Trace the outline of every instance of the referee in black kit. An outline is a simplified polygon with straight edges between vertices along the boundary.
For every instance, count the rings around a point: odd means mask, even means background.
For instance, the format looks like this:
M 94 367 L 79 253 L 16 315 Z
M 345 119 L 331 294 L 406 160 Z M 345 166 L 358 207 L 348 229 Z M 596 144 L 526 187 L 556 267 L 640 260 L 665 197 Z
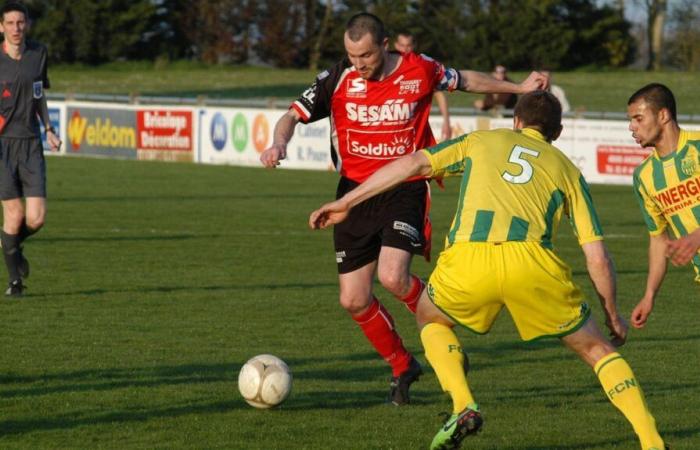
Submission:
M 58 151 L 61 143 L 50 123 L 44 89 L 49 87 L 47 72 L 47 49 L 42 45 L 25 38 L 29 25 L 28 10 L 21 2 L 9 1 L 2 6 L 1 13 L 0 31 L 4 38 L 0 55 L 0 196 L 3 212 L 3 227 L 0 233 L 0 241 L 9 276 L 9 285 L 6 291 L 7 296 L 21 296 L 25 289 L 22 279 L 29 275 L 29 265 L 22 253 L 22 244 L 25 239 L 39 230 L 44 222 L 46 211 L 46 170 L 38 120 L 42 121 L 46 131 L 47 141 L 52 151 Z

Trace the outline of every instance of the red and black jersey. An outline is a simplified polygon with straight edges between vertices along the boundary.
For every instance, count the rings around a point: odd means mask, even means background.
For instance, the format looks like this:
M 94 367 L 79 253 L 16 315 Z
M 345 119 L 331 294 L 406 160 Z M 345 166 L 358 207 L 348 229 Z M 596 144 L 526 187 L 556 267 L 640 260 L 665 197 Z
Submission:
M 426 56 L 409 53 L 402 54 L 402 58 L 394 72 L 381 81 L 363 79 L 346 58 L 331 68 L 319 74 L 313 84 L 290 106 L 300 114 L 302 123 L 310 123 L 329 116 L 331 121 L 331 147 L 333 162 L 342 176 L 357 182 L 363 182 L 373 173 L 394 159 L 430 146 L 435 143 L 428 121 L 434 90 L 455 90 L 459 85 L 459 72 L 446 67 Z

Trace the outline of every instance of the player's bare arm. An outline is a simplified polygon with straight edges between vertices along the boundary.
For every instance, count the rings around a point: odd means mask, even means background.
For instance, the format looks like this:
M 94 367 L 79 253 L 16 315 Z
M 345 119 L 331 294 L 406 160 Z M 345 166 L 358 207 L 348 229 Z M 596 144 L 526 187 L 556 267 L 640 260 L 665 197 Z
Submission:
M 681 266 L 690 263 L 700 248 L 700 228 L 687 235 L 674 240 L 669 240 L 666 247 L 666 255 L 674 265 Z
M 322 229 L 341 222 L 347 217 L 347 213 L 351 208 L 365 200 L 392 188 L 409 178 L 416 176 L 432 176 L 432 168 L 428 159 L 422 152 L 417 152 L 398 159 L 378 170 L 363 183 L 336 201 L 325 204 L 310 214 L 309 225 L 312 229 Z
M 486 73 L 468 70 L 460 70 L 461 79 L 459 89 L 465 91 L 476 93 L 509 93 L 522 94 L 536 90 L 546 90 L 549 86 L 549 76 L 536 71 L 531 72 L 529 76 L 521 83 L 515 83 L 508 81 L 496 79 Z
M 280 164 L 280 160 L 285 159 L 287 146 L 293 135 L 296 126 L 299 122 L 301 118 L 299 114 L 293 109 L 289 109 L 278 121 L 275 126 L 273 134 L 273 144 L 261 154 L 260 159 L 261 163 L 266 167 L 273 168 Z
M 56 134 L 55 131 L 51 125 L 50 119 L 48 111 L 47 101 L 45 96 L 43 96 L 40 101 L 39 106 L 39 116 L 43 124 L 46 131 L 46 138 L 48 143 L 51 150 L 55 152 L 59 150 L 62 143 Z
M 441 91 L 435 91 L 433 97 L 438 105 L 443 121 L 441 132 L 441 141 L 444 141 L 450 139 L 452 134 L 451 130 L 449 110 L 447 100 L 445 94 Z
M 648 256 L 649 260 L 649 266 L 646 287 L 644 295 L 633 310 L 631 316 L 631 323 L 636 328 L 643 328 L 645 325 L 654 307 L 656 295 L 662 283 L 666 273 L 668 264 L 666 257 L 667 246 L 670 241 L 666 233 L 655 236 L 650 236 Z
M 624 320 L 620 315 L 617 308 L 616 299 L 616 275 L 614 266 L 611 258 L 603 241 L 595 241 L 581 245 L 585 255 L 588 272 L 605 313 L 606 317 L 606 325 L 610 331 L 611 343 L 616 346 L 622 346 L 626 339 L 628 327 Z

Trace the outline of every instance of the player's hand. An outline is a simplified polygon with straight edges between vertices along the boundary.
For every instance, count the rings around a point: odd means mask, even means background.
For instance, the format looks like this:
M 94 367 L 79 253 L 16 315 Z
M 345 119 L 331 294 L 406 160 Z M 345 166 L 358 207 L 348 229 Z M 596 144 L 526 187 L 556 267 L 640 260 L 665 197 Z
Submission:
M 633 327 L 639 329 L 644 327 L 653 309 L 654 305 L 654 301 L 653 297 L 643 297 L 639 302 L 632 312 L 631 317 L 631 323 Z
M 313 229 L 322 229 L 341 222 L 347 218 L 350 209 L 347 204 L 339 200 L 325 204 L 311 214 L 309 218 L 309 226 Z
M 694 232 L 675 240 L 668 240 L 666 248 L 666 255 L 674 265 L 681 266 L 690 263 L 700 247 L 700 233 Z
M 536 90 L 545 90 L 549 89 L 550 81 L 549 76 L 536 71 L 534 71 L 520 84 L 521 92 L 522 94 L 530 92 Z
M 51 151 L 56 152 L 60 149 L 62 142 L 55 133 L 51 131 L 47 131 L 46 134 L 47 143 L 48 143 Z
M 452 131 L 451 126 L 449 121 L 443 121 L 443 123 L 441 133 L 441 142 L 451 139 Z
M 268 168 L 274 168 L 279 165 L 281 160 L 286 158 L 286 146 L 281 144 L 274 144 L 261 153 L 260 160 L 263 165 Z
M 628 330 L 628 326 L 622 317 L 617 314 L 612 317 L 608 317 L 606 320 L 606 325 L 610 331 L 610 341 L 615 347 L 619 347 L 623 345 L 626 341 Z

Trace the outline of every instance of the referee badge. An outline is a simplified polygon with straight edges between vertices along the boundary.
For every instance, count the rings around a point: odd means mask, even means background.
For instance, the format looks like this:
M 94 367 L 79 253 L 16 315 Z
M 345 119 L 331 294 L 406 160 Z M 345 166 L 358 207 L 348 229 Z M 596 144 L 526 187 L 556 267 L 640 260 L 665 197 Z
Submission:
M 34 99 L 39 99 L 43 97 L 43 82 L 41 81 L 35 81 L 32 86 L 33 96 Z

